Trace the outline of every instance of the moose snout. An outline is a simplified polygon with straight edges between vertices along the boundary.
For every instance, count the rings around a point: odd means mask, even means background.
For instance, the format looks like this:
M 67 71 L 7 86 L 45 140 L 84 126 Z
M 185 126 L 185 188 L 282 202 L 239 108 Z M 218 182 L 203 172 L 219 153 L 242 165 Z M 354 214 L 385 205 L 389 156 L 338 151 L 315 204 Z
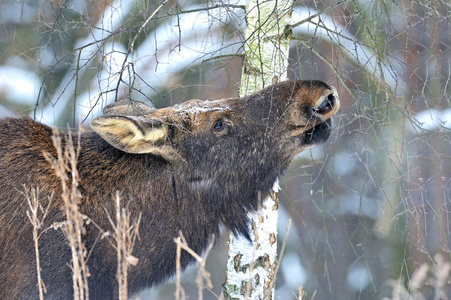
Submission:
M 322 97 L 321 97 L 317 100 L 316 105 L 313 110 L 317 114 L 319 114 L 324 116 L 330 114 L 331 112 L 334 113 L 338 110 L 340 104 L 336 90 L 333 86 L 328 92 L 324 93 Z

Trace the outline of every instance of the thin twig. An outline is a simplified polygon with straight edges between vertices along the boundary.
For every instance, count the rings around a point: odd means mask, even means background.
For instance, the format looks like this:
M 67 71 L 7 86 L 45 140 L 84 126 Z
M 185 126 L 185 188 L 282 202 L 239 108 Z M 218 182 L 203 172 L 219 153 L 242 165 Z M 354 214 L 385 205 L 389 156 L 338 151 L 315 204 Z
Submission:
M 39 231 L 43 226 L 44 221 L 47 215 L 50 205 L 52 201 L 52 197 L 49 197 L 49 201 L 45 210 L 39 202 L 39 189 L 34 189 L 28 190 L 24 184 L 25 193 L 23 193 L 28 203 L 30 210 L 31 211 L 27 210 L 27 215 L 33 227 L 33 238 L 35 249 L 35 253 L 37 276 L 38 282 L 39 298 L 40 300 L 44 299 L 43 293 L 46 293 L 46 289 L 44 284 L 42 280 L 40 263 L 39 244 L 39 238 L 40 236 Z M 42 214 L 41 219 L 38 216 L 40 210 Z
M 323 10 L 317 13 L 312 15 L 307 18 L 293 24 L 289 25 L 292 28 L 294 28 L 303 24 L 307 22 L 311 22 L 313 19 L 334 9 L 343 3 L 347 2 L 347 0 L 343 0 L 338 2 L 333 5 L 329 6 Z
M 274 278 L 271 282 L 270 285 L 271 285 L 271 289 L 273 289 L 276 281 L 276 279 L 281 263 L 285 249 L 289 232 L 291 225 L 291 220 L 290 218 L 287 222 L 287 224 L 285 230 L 285 234 L 281 249 L 279 255 L 279 256 L 274 273 Z
M 245 10 L 245 5 L 225 4 L 220 4 L 222 5 L 204 6 L 199 8 L 186 10 L 181 10 L 176 13 L 177 14 L 171 13 L 173 14 L 169 13 L 168 16 L 172 16 L 182 14 L 187 14 L 195 12 L 199 12 L 203 11 L 216 9 L 219 8 L 225 8 L 223 7 L 230 8 L 235 8 Z
M 177 246 L 176 265 L 176 290 L 175 295 L 177 300 L 179 299 L 180 295 L 182 295 L 182 299 L 185 299 L 185 294 L 183 288 L 180 283 L 180 273 L 181 267 L 180 263 L 181 255 L 181 249 L 185 250 L 199 262 L 199 267 L 198 274 L 196 278 L 196 282 L 198 287 L 198 299 L 201 300 L 203 299 L 204 278 L 205 280 L 205 284 L 208 289 L 213 289 L 213 285 L 210 278 L 211 276 L 209 272 L 205 270 L 206 260 L 208 255 L 214 244 L 215 236 L 212 234 L 211 241 L 204 254 L 203 257 L 200 256 L 194 251 L 190 248 L 183 235 L 181 231 L 178 237 L 173 239 Z
M 181 238 L 180 236 L 174 239 L 174 240 L 177 246 L 176 251 L 176 287 L 175 296 L 176 300 L 181 300 L 179 299 L 185 300 L 186 298 L 185 292 L 180 282 L 181 262 L 180 264 L 181 256 L 181 247 L 182 241 L 181 243 Z
M 141 33 L 145 28 L 150 21 L 159 11 L 166 3 L 169 0 L 164 0 L 145 21 L 138 30 L 135 35 L 129 46 L 123 61 L 121 68 L 123 71 L 128 60 L 128 57 L 131 56 L 133 61 L 134 53 L 134 45 L 137 39 Z M 115 98 L 117 99 L 118 96 L 119 86 L 122 80 L 122 78 L 123 72 L 120 72 L 118 82 L 116 88 L 116 94 Z

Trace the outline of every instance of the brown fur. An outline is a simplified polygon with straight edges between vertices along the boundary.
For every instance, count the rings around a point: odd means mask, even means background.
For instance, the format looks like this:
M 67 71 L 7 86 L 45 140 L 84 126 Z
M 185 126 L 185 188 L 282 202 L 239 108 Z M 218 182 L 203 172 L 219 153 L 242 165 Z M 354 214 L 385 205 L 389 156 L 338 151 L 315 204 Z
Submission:
M 113 194 L 119 191 L 124 203 L 128 203 L 132 215 L 136 216 L 141 212 L 140 240 L 135 246 L 133 253 L 139 260 L 138 265 L 131 268 L 129 274 L 129 292 L 134 293 L 146 287 L 162 282 L 175 272 L 175 246 L 173 239 L 181 230 L 193 250 L 200 254 L 207 245 L 211 234 L 218 234 L 221 223 L 234 233 L 248 237 L 248 212 L 257 209 L 259 191 L 266 197 L 277 178 L 288 166 L 295 154 L 314 144 L 324 142 L 330 136 L 331 116 L 338 110 L 339 100 L 333 88 L 320 81 L 287 81 L 269 87 L 250 96 L 207 102 L 192 100 L 177 106 L 157 110 L 141 105 L 115 104 L 104 109 L 105 116 L 93 120 L 91 126 L 95 131 L 82 133 L 77 167 L 80 178 L 79 189 L 83 196 L 80 210 L 105 230 L 112 230 L 105 211 L 114 212 Z M 28 207 L 23 193 L 25 189 L 39 189 L 39 196 L 44 208 L 53 192 L 53 198 L 44 227 L 64 220 L 60 182 L 43 155 L 44 151 L 56 155 L 51 139 L 52 129 L 28 118 L 7 118 L 0 121 L 0 299 L 38 299 L 34 245 L 32 238 L 32 227 L 26 215 Z M 39 240 L 43 281 L 47 289 L 46 299 L 72 299 L 72 286 L 69 249 L 61 230 L 50 229 L 42 234 Z M 106 239 L 97 241 L 100 231 L 91 224 L 86 224 L 86 233 L 83 237 L 90 255 L 88 259 L 90 299 L 112 299 L 117 297 L 116 268 L 116 256 L 113 248 Z M 185 252 L 182 257 L 183 268 L 194 260 Z

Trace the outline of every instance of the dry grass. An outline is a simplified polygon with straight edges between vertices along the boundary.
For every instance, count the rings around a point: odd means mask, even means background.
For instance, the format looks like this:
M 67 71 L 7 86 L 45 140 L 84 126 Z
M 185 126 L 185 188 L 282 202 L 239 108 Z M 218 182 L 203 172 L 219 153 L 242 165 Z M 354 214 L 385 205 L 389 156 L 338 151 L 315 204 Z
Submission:
M 450 284 L 451 263 L 449 259 L 447 260 L 439 253 L 434 256 L 434 260 L 431 264 L 425 263 L 419 266 L 414 272 L 408 283 L 407 289 L 403 284 L 401 280 L 391 280 L 387 283 L 393 287 L 391 298 L 383 298 L 383 300 L 420 300 L 431 299 L 438 300 L 449 299 L 444 288 Z
M 52 140 L 57 152 L 57 157 L 54 157 L 48 153 L 44 153 L 45 158 L 49 161 L 56 174 L 61 180 L 62 193 L 61 197 L 63 201 L 66 218 L 66 222 L 62 228 L 71 249 L 72 257 L 72 264 L 74 296 L 74 300 L 84 300 L 89 299 L 88 278 L 90 274 L 86 262 L 87 252 L 81 236 L 85 233 L 84 223 L 87 217 L 82 214 L 79 209 L 79 205 L 82 197 L 78 189 L 79 178 L 76 166 L 79 153 L 79 148 L 75 149 L 70 132 L 68 133 L 68 137 L 65 141 L 66 145 L 63 147 L 61 136 L 58 131 L 54 130 Z M 78 138 L 81 138 L 79 133 Z
M 138 264 L 138 259 L 131 254 L 136 240 L 139 236 L 138 231 L 141 215 L 131 223 L 130 211 L 126 208 L 121 208 L 119 192 L 116 196 L 116 222 L 108 215 L 113 231 L 112 235 L 98 227 L 94 222 L 80 212 L 79 207 L 82 196 L 78 189 L 79 179 L 77 168 L 77 160 L 79 153 L 79 149 L 74 147 L 70 131 L 63 147 L 61 135 L 55 130 L 52 139 L 57 152 L 57 157 L 53 157 L 48 153 L 44 154 L 61 181 L 62 191 L 61 197 L 64 203 L 66 221 L 61 224 L 52 224 L 51 228 L 61 228 L 65 234 L 72 253 L 72 263 L 74 296 L 75 300 L 89 300 L 88 277 L 90 276 L 87 264 L 87 251 L 84 245 L 82 237 L 85 233 L 84 222 L 91 222 L 102 232 L 102 238 L 111 235 L 116 243 L 111 245 L 117 250 L 117 277 L 119 289 L 119 300 L 128 300 L 127 280 L 129 266 Z M 38 232 L 42 227 L 48 208 L 44 210 L 39 203 L 39 198 L 36 190 L 26 194 L 30 208 L 29 218 L 33 225 L 33 235 L 35 244 L 40 298 L 42 300 L 45 287 L 41 280 L 38 242 L 39 236 Z M 42 215 L 39 220 L 38 214 L 40 210 Z
M 38 285 L 39 295 L 39 299 L 42 300 L 44 299 L 43 295 L 46 291 L 46 289 L 41 276 L 40 260 L 39 247 L 39 239 L 42 232 L 43 225 L 49 209 L 50 205 L 52 201 L 52 197 L 50 197 L 48 204 L 46 208 L 44 208 L 39 201 L 39 189 L 33 189 L 29 190 L 25 185 L 24 187 L 24 196 L 27 200 L 30 210 L 27 210 L 27 215 L 33 227 L 33 238 L 35 251 Z
M 135 244 L 136 239 L 139 238 L 139 226 L 141 219 L 141 215 L 131 223 L 130 220 L 130 211 L 126 208 L 121 208 L 119 191 L 117 192 L 115 197 L 116 203 L 116 221 L 115 223 L 107 212 L 109 220 L 114 230 L 114 239 L 116 243 L 115 247 L 117 252 L 117 277 L 119 289 L 119 300 L 128 300 L 128 267 L 137 265 L 139 259 L 132 255 L 133 248 Z

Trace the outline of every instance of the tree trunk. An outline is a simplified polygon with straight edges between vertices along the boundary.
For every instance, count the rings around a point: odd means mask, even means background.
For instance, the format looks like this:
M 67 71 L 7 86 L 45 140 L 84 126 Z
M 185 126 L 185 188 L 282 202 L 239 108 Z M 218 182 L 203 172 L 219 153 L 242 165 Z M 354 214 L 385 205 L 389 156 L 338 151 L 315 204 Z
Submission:
M 225 299 L 274 299 L 275 274 L 277 261 L 277 242 L 278 202 L 277 197 L 278 185 L 276 181 L 273 192 L 268 198 L 264 200 L 258 213 L 252 215 L 251 237 L 253 241 L 252 245 L 242 237 L 236 237 L 231 234 L 230 238 L 227 277 L 224 286 L 224 293 Z M 240 96 L 252 93 L 274 83 L 287 79 L 288 57 L 291 31 L 289 26 L 291 19 L 292 1 L 267 1 L 249 0 L 246 6 L 246 12 L 247 28 L 245 32 L 245 42 L 244 46 L 245 56 L 243 67 L 240 91 Z

